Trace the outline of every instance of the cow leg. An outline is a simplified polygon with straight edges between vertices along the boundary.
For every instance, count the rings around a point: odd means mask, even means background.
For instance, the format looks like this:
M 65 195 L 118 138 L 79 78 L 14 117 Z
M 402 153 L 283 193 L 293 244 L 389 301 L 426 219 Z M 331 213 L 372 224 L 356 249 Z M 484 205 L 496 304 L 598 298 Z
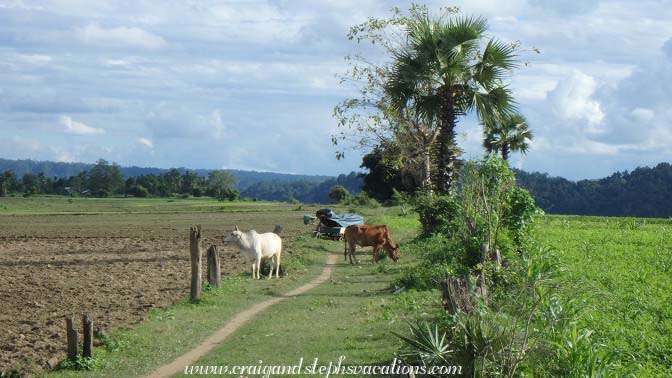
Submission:
M 254 279 L 256 278 L 255 271 L 255 264 L 253 261 L 252 266 L 252 270 L 251 275 L 252 273 L 252 278 Z
M 378 258 L 378 254 L 379 248 L 378 246 L 374 246 L 373 248 L 372 259 L 372 264 L 375 264 L 377 262 Z
M 347 239 L 344 239 L 344 261 L 347 261 L 348 259 L 348 243 Z
M 275 262 L 275 256 L 272 256 L 271 259 L 269 266 L 270 266 L 269 270 L 268 279 L 270 280 L 272 276 Z
M 356 243 L 352 242 L 350 242 L 349 245 L 349 250 L 350 264 L 353 264 L 353 258 L 354 260 L 354 264 L 358 264 L 358 263 L 355 252 L 356 252 Z
M 277 254 L 276 265 L 276 278 L 279 278 L 280 259 L 281 255 L 281 251 L 280 250 Z

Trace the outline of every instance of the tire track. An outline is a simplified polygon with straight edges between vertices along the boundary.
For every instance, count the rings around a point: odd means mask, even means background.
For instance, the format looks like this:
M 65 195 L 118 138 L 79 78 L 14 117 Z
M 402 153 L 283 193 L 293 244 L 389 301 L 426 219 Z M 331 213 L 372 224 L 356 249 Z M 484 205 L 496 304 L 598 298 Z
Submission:
M 249 322 L 257 315 L 272 306 L 288 298 L 300 295 L 320 285 L 328 280 L 331 274 L 338 255 L 329 253 L 325 267 L 318 277 L 317 277 L 310 282 L 284 294 L 280 297 L 269 299 L 256 304 L 249 308 L 235 315 L 225 326 L 221 328 L 196 347 L 178 357 L 172 362 L 162 366 L 145 376 L 147 378 L 167 378 L 183 371 L 186 366 L 191 365 L 228 339 L 230 335 Z

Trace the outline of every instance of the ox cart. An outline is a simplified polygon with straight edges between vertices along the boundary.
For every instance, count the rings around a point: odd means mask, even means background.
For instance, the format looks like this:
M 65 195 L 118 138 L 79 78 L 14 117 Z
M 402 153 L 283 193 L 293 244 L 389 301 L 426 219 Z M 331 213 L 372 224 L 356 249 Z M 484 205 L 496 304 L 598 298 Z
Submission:
M 323 237 L 333 240 L 343 240 L 345 228 L 351 225 L 355 225 L 364 224 L 364 218 L 357 214 L 348 213 L 344 214 L 336 214 L 330 209 L 322 209 L 317 211 L 315 217 L 309 216 L 304 216 L 304 224 L 312 224 L 317 222 L 317 225 L 313 235 L 317 238 Z

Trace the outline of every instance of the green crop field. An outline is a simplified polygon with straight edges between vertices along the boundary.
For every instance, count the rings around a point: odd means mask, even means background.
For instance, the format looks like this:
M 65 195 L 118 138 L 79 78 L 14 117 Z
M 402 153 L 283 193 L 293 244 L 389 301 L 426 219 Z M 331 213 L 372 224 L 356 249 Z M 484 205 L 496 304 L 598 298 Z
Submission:
M 568 287 L 566 295 L 573 297 L 580 304 L 582 311 L 580 323 L 586 328 L 594 330 L 606 350 L 613 353 L 613 357 L 621 366 L 618 370 L 622 377 L 629 373 L 639 377 L 646 376 L 672 376 L 672 246 L 669 241 L 672 234 L 672 220 L 664 219 L 613 218 L 569 216 L 545 216 L 538 219 L 538 236 L 542 243 L 552 247 L 564 270 L 562 275 Z

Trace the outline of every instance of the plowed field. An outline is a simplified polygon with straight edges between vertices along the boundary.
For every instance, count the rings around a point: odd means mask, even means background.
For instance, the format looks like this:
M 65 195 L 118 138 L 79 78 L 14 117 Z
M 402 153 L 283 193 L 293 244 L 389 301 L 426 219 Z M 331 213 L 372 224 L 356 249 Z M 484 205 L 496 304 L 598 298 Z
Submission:
M 34 372 L 51 367 L 65 355 L 65 315 L 74 314 L 78 320 L 84 311 L 91 316 L 97 331 L 105 332 L 141 321 L 151 308 L 166 306 L 188 296 L 190 267 L 188 241 L 189 225 L 202 224 L 205 250 L 211 243 L 219 246 L 222 274 L 236 273 L 247 269 L 234 247 L 222 245 L 223 236 L 236 224 L 244 229 L 253 228 L 259 231 L 271 231 L 276 223 L 284 226 L 285 251 L 291 242 L 289 235 L 307 231 L 300 221 L 300 214 L 284 206 L 202 212 L 66 215 L 0 215 L 0 339 L 0 372 L 15 369 L 24 372 Z

